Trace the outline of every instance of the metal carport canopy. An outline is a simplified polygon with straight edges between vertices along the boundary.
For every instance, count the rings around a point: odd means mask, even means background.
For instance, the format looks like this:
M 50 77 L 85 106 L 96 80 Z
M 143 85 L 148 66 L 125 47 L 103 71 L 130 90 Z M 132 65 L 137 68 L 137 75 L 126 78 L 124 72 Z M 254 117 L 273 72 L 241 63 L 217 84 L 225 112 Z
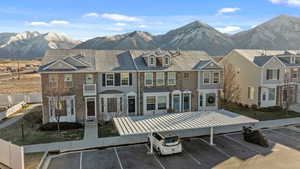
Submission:
M 224 110 L 218 111 L 193 112 L 175 113 L 169 113 L 152 115 L 140 116 L 117 117 L 113 118 L 116 127 L 120 135 L 128 135 L 145 134 L 153 132 L 170 131 L 175 131 L 189 129 L 206 128 L 210 128 L 224 126 L 240 124 L 246 124 L 255 123 L 259 121 L 239 114 L 238 114 Z

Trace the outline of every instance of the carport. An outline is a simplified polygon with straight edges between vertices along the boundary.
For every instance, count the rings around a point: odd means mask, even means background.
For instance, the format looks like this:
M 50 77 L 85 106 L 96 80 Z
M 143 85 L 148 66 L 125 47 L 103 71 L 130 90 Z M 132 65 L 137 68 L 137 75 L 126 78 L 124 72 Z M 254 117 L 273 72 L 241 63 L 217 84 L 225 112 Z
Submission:
M 210 144 L 213 145 L 213 141 L 214 127 L 219 127 L 231 125 L 246 124 L 244 125 L 255 123 L 259 121 L 239 114 L 238 114 L 224 110 L 218 111 L 193 112 L 177 113 L 170 113 L 151 115 L 143 116 L 121 117 L 115 117 L 113 120 L 116 127 L 120 135 L 128 135 L 147 134 L 155 132 L 187 130 L 192 129 L 210 128 Z

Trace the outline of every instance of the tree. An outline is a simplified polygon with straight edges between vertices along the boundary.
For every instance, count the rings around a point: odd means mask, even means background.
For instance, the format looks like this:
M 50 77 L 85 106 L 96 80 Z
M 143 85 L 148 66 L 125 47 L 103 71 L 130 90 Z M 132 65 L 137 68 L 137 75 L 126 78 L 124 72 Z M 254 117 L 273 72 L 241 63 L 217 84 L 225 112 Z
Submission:
M 223 91 L 223 95 L 222 100 L 223 104 L 227 104 L 229 102 L 236 102 L 239 100 L 240 96 L 240 88 L 238 84 L 237 83 L 236 77 L 237 73 L 234 68 L 232 64 L 225 60 L 223 63 L 224 69 L 224 74 Z

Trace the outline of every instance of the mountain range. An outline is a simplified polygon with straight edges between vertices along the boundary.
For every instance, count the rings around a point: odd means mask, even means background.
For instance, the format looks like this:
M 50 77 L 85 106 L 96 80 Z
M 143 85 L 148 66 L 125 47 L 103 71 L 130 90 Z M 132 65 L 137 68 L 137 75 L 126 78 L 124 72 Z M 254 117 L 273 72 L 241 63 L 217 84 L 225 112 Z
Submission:
M 119 35 L 101 37 L 97 37 L 83 42 L 78 41 L 59 34 L 50 32 L 44 34 L 37 32 L 10 33 L 0 33 L 0 57 L 13 58 L 32 58 L 41 57 L 47 49 L 75 48 L 80 49 L 154 49 L 159 48 L 168 50 L 171 49 L 194 50 L 204 50 L 209 54 L 215 56 L 220 56 L 225 55 L 233 49 L 237 48 L 250 49 L 273 49 L 275 50 L 300 49 L 300 18 L 286 15 L 281 15 L 279 16 L 248 30 L 231 35 L 222 33 L 210 26 L 199 21 L 196 21 L 179 28 L 170 31 L 165 34 L 159 35 L 153 35 L 147 32 L 137 31 Z

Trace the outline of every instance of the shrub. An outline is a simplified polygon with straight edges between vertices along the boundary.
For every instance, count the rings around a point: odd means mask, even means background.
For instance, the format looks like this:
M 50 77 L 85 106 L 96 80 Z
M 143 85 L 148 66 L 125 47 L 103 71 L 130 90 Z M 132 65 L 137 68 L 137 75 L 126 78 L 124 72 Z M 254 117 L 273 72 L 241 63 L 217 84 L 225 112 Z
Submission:
M 268 112 L 281 111 L 282 111 L 282 108 L 279 106 L 271 106 L 273 107 L 260 108 L 259 110 L 261 111 Z
M 60 130 L 64 130 L 77 129 L 83 128 L 83 125 L 80 123 L 63 122 L 60 122 Z M 57 128 L 57 123 L 53 122 L 55 123 L 49 123 L 42 125 L 39 129 L 39 130 L 44 131 L 55 131 L 59 128 Z

